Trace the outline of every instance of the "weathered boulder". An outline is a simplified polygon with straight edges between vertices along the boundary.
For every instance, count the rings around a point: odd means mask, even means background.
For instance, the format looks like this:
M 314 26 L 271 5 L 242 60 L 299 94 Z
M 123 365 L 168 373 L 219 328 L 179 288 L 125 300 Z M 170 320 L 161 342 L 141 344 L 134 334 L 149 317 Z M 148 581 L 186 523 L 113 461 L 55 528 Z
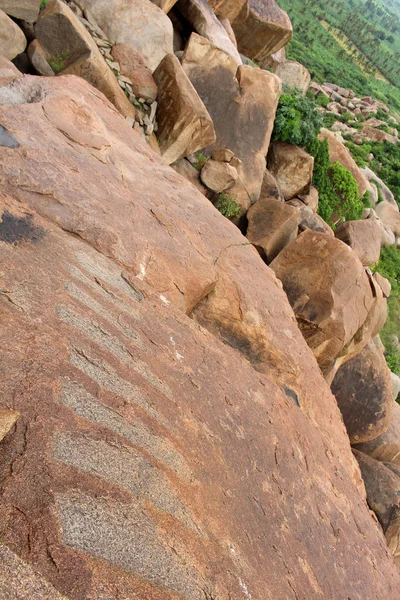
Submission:
M 298 196 L 304 204 L 305 204 L 310 208 L 316 213 L 318 209 L 319 201 L 319 193 L 317 189 L 315 187 L 311 186 L 309 192 L 305 194 L 299 194 L 299 196 Z
M 338 140 L 334 134 L 328 130 L 323 128 L 319 135 L 319 139 L 328 139 L 330 158 L 331 162 L 338 162 L 348 170 L 349 170 L 357 182 L 360 197 L 364 195 L 368 188 L 368 182 L 350 154 L 349 150 Z
M 282 10 L 274 0 L 249 0 L 248 4 L 249 8 L 248 12 L 245 4 L 241 13 L 234 22 L 233 26 L 240 52 L 246 56 L 261 63 L 268 57 L 279 50 L 289 42 L 292 36 L 292 25 L 286 12 Z
M 233 158 L 234 158 L 234 154 L 230 149 L 220 148 L 213 150 L 211 158 L 215 161 L 217 161 L 230 163 Z
M 383 142 L 385 141 L 391 143 L 396 144 L 398 141 L 397 137 L 388 133 L 385 131 L 368 126 L 364 126 L 362 130 L 360 135 L 368 140 L 379 142 Z
M 209 159 L 201 170 L 201 180 L 209 189 L 218 193 L 229 189 L 234 185 L 238 178 L 237 169 L 229 164 L 228 162 L 222 162 Z
M 215 128 L 216 136 L 215 148 L 229 148 L 242 163 L 237 167 L 239 178 L 232 190 L 242 208 L 243 213 L 259 198 L 265 167 L 265 158 L 269 145 L 281 89 L 280 79 L 268 72 L 245 65 L 237 66 L 237 62 L 229 55 L 212 45 L 209 41 L 194 33 L 190 38 L 182 59 L 182 65 L 210 114 Z
M 173 169 L 198 189 L 202 193 L 206 196 L 207 190 L 203 185 L 200 180 L 200 176 L 199 172 L 186 158 L 180 159 L 170 165 Z
M 114 60 L 119 63 L 121 74 L 131 80 L 133 92 L 138 98 L 143 98 L 152 101 L 156 100 L 158 91 L 156 83 L 149 68 L 146 66 L 145 61 L 142 55 L 135 47 L 130 44 L 123 43 L 114 45 L 111 50 L 111 54 Z
M 216 47 L 230 55 L 236 60 L 239 66 L 242 62 L 239 53 L 236 47 L 232 42 L 227 32 L 210 7 L 206 0 L 178 0 L 177 8 L 184 18 L 191 26 L 196 33 L 209 40 Z
M 260 194 L 260 198 L 258 199 L 274 198 L 284 202 L 284 198 L 279 186 L 274 176 L 265 168 Z
M 264 59 L 262 64 L 263 68 L 268 68 L 275 72 L 276 69 L 281 63 L 286 62 L 286 53 L 285 46 L 278 51 L 274 53 L 268 57 Z
M 168 13 L 173 7 L 176 4 L 177 0 L 150 0 L 166 13 Z
M 283 83 L 288 85 L 291 87 L 295 87 L 301 90 L 305 95 L 309 87 L 311 80 L 311 76 L 309 72 L 302 64 L 295 61 L 287 60 L 288 61 L 279 62 L 274 70 L 275 74 L 279 76 Z
M 98 91 L 77 77 L 24 78 L 12 83 L 19 97 L 36 101 L 0 107 L 1 123 L 15 135 L 21 146 L 0 151 L 1 196 L 0 245 L 2 268 L 0 276 L 0 393 L 1 403 L 21 413 L 15 433 L 1 441 L 0 537 L 66 597 L 81 600 L 89 598 L 151 598 L 155 600 L 204 600 L 204 596 L 241 599 L 244 587 L 254 599 L 285 600 L 294 594 L 308 598 L 319 596 L 365 600 L 365 596 L 397 600 L 400 579 L 366 506 L 358 468 L 352 456 L 336 403 L 297 327 L 292 312 L 278 281 L 235 226 L 219 214 L 207 199 L 157 157 Z M 205 325 L 201 328 L 185 312 L 190 313 Z M 273 572 L 266 590 L 264 573 Z M 331 569 L 325 568 L 328 553 Z
M 28 48 L 28 56 L 31 63 L 36 73 L 43 76 L 54 76 L 55 74 L 53 70 L 49 64 L 47 60 L 46 55 L 40 43 L 36 38 L 30 44 Z
M 342 241 L 350 246 L 363 264 L 367 266 L 377 263 L 380 257 L 381 239 L 381 229 L 378 220 L 368 219 L 351 221 L 340 224 L 335 231 L 335 236 Z
M 217 16 L 227 17 L 232 23 L 236 19 L 243 9 L 248 13 L 248 0 L 208 0 L 208 3 L 212 8 Z
M 368 504 L 375 513 L 385 532 L 390 522 L 393 510 L 400 506 L 400 477 L 396 476 L 393 472 L 382 463 L 359 451 L 353 450 L 355 456 L 359 464 L 364 482 L 366 487 Z
M 349 247 L 333 237 L 307 229 L 293 242 L 287 246 L 272 263 L 271 267 L 282 282 L 290 303 L 294 310 L 300 329 L 318 361 L 321 367 L 328 367 L 346 348 L 365 322 L 374 300 L 369 281 L 360 261 Z
M 23 32 L 13 20 L 2 10 L 0 10 L 0 55 L 4 56 L 7 59 L 11 60 L 24 51 L 27 45 L 27 41 Z
M 212 120 L 206 108 L 186 74 L 177 58 L 172 54 L 167 54 L 153 74 L 159 90 L 157 112 L 158 131 L 157 135 L 163 160 L 170 164 L 201 149 L 215 141 L 215 133 Z
M 379 189 L 381 193 L 384 200 L 389 203 L 396 207 L 397 207 L 397 203 L 392 192 L 382 180 L 368 167 L 363 167 L 365 168 L 361 169 L 362 172 L 369 182 L 373 182 Z
M 135 110 L 133 106 L 128 100 L 119 85 L 113 73 L 104 60 L 97 46 L 92 37 L 67 5 L 60 0 L 51 0 L 40 16 L 35 26 L 35 33 L 38 40 L 45 53 L 47 60 L 54 71 L 58 74 L 71 74 L 80 76 L 102 92 L 124 116 L 135 118 Z
M 385 226 L 389 227 L 397 238 L 400 234 L 400 215 L 399 208 L 388 202 L 382 201 L 376 205 L 375 210 L 377 215 L 381 221 Z
M 41 4 L 41 0 L 0 0 L 0 10 L 11 16 L 25 21 L 29 23 L 32 23 L 36 21 L 38 16 Z
M 373 276 L 375 280 L 380 287 L 382 291 L 385 298 L 389 298 L 391 291 L 391 285 L 389 280 L 381 275 L 379 272 L 375 272 Z
M 375 210 L 371 208 L 366 208 L 363 212 L 363 219 L 373 220 L 377 221 L 380 228 L 381 236 L 381 247 L 389 246 L 395 244 L 396 240 L 395 235 L 389 226 L 385 225 L 378 216 Z
M 400 405 L 394 401 L 392 408 L 392 420 L 387 430 L 377 438 L 369 442 L 360 444 L 355 447 L 362 452 L 382 462 L 390 462 L 400 466 Z
M 307 229 L 327 234 L 333 237 L 334 235 L 332 228 L 317 214 L 313 212 L 313 211 L 310 207 L 305 205 L 300 199 L 296 198 L 289 201 L 285 204 L 298 208 L 300 211 L 300 217 L 299 230 L 303 231 Z
M 1 442 L 13 427 L 17 421 L 20 415 L 17 411 L 9 410 L 0 408 L 0 440 Z
M 351 443 L 355 444 L 369 441 L 376 438 L 386 431 L 391 421 L 393 400 L 392 395 L 392 387 L 390 373 L 383 354 L 371 341 L 359 354 L 341 365 L 335 376 L 331 387 L 343 416 L 344 421 Z
M 313 172 L 314 158 L 301 148 L 293 145 L 281 142 L 274 142 L 271 146 L 268 155 L 267 166 L 276 179 L 285 199 L 289 200 L 300 194 L 309 192 Z
M 248 224 L 247 237 L 252 244 L 263 251 L 263 254 L 269 263 L 279 254 L 283 248 L 297 237 L 300 220 L 300 213 L 299 209 L 292 207 L 277 199 L 267 197 L 259 200 L 251 207 L 247 213 Z
M 143 56 L 148 68 L 153 72 L 167 53 L 173 53 L 173 28 L 172 23 L 163 10 L 156 6 L 149 0 L 79 0 L 80 7 L 90 11 L 95 20 L 113 44 L 120 43 L 128 43 L 134 46 Z

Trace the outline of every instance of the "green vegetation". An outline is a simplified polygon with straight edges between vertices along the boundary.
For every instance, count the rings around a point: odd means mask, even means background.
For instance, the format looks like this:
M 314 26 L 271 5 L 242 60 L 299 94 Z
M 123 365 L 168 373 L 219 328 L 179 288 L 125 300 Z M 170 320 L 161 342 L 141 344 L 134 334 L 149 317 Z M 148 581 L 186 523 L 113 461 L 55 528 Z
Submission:
M 387 104 L 395 110 L 400 111 L 400 27 L 400 13 L 399 8 L 381 0 L 279 0 L 279 5 L 288 12 L 293 24 L 294 36 L 287 53 L 288 58 L 297 60 L 306 66 L 315 80 L 319 82 L 330 81 L 351 89 L 360 97 L 370 95 Z
M 389 280 L 392 286 L 391 296 L 388 300 L 388 317 L 385 325 L 381 331 L 380 336 L 385 348 L 386 360 L 389 367 L 395 373 L 400 374 L 400 353 L 394 342 L 394 336 L 399 336 L 400 330 L 400 250 L 394 246 L 390 246 L 381 249 L 380 261 L 374 266 L 373 270 L 378 272 Z
M 196 162 L 192 165 L 200 172 L 203 167 L 208 160 L 208 157 L 201 152 L 196 152 L 195 154 Z
M 70 51 L 67 49 L 58 54 L 49 58 L 48 57 L 48 62 L 51 67 L 55 73 L 58 73 L 64 70 L 66 65 L 66 61 L 70 55 Z
M 231 196 L 226 193 L 227 192 L 223 192 L 218 195 L 218 199 L 215 203 L 215 207 L 226 217 L 229 218 L 236 217 L 240 216 L 241 209 L 239 204 L 237 201 L 236 196 Z
M 322 125 L 322 118 L 314 99 L 303 95 L 300 90 L 284 86 L 283 94 L 281 95 L 276 115 L 273 133 L 273 139 L 282 141 L 291 144 L 303 147 L 311 143 L 318 134 Z
M 49 0 L 41 0 L 40 5 L 40 9 L 44 9 L 47 5 Z
M 334 228 L 336 223 L 340 220 L 354 220 L 360 218 L 364 208 L 364 204 L 368 199 L 359 200 L 357 183 L 351 173 L 347 170 L 338 162 L 330 164 L 328 142 L 326 139 L 322 141 L 315 139 L 306 149 L 315 159 L 314 165 L 313 184 L 319 191 L 319 205 L 318 212 L 321 217 Z

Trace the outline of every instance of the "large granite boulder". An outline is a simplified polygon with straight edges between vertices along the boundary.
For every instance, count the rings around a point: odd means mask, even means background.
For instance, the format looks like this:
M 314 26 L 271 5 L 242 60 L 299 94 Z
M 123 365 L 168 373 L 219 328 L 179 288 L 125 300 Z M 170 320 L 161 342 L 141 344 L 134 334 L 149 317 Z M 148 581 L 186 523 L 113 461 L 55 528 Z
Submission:
M 41 0 L 0 0 L 0 10 L 11 16 L 25 21 L 29 23 L 32 23 L 36 21 L 38 16 L 41 4 Z
M 369 441 L 376 438 L 387 430 L 390 424 L 392 416 L 392 384 L 389 370 L 382 351 L 371 341 L 360 353 L 343 364 L 336 374 L 331 387 L 343 416 L 344 421 L 351 443 L 355 444 Z
M 398 206 L 385 201 L 376 204 L 375 211 L 377 215 L 383 224 L 391 229 L 396 237 L 400 236 L 400 214 Z
M 367 266 L 377 263 L 380 257 L 381 239 L 381 227 L 378 221 L 373 219 L 363 219 L 365 220 L 350 221 L 340 224 L 335 231 L 335 236 L 350 246 L 363 264 Z
M 251 207 L 247 213 L 248 224 L 247 237 L 252 244 L 261 250 L 267 262 L 271 262 L 285 246 L 297 237 L 300 220 L 300 212 L 298 208 L 295 208 L 277 199 L 267 197 L 259 200 Z
M 245 65 L 238 66 L 236 60 L 213 45 L 206 39 L 194 33 L 190 38 L 182 59 L 182 65 L 184 69 L 210 114 L 215 127 L 216 137 L 215 148 L 229 148 L 242 163 L 238 167 L 238 181 L 231 191 L 241 206 L 243 214 L 259 197 L 265 169 L 265 156 L 268 150 L 281 89 L 280 79 L 271 73 Z
M 196 600 L 245 597 L 287 600 L 290 596 L 351 598 L 365 600 L 366 596 L 397 600 L 400 578 L 384 546 L 382 535 L 368 513 L 358 468 L 353 458 L 336 403 L 297 327 L 291 309 L 278 281 L 237 228 L 217 212 L 206 198 L 160 160 L 99 92 L 77 77 L 23 77 L 12 82 L 12 91 L 26 102 L 14 105 L 4 104 L 9 88 L 0 88 L 2 125 L 13 133 L 20 146 L 0 149 L 0 252 L 1 256 L 0 293 L 0 404 L 21 413 L 14 432 L 1 442 L 0 536 L 3 543 L 49 581 L 46 598 L 57 598 L 51 587 L 70 599 L 151 598 L 155 600 Z M 266 589 L 265 573 L 273 573 Z
M 269 151 L 267 164 L 269 170 L 275 177 L 286 200 L 289 200 L 300 194 L 309 192 L 313 172 L 314 158 L 301 148 L 293 145 L 282 142 L 274 142 L 271 146 Z
M 179 0 L 177 4 L 177 8 L 186 21 L 196 33 L 209 40 L 213 45 L 229 54 L 237 61 L 238 65 L 242 63 L 238 50 L 231 40 L 227 32 L 210 7 L 206 0 Z
M 368 181 L 352 157 L 349 151 L 343 143 L 336 137 L 334 133 L 324 128 L 322 128 L 319 136 L 319 140 L 328 139 L 330 159 L 331 162 L 338 162 L 350 172 L 356 180 L 360 197 L 363 196 L 369 187 Z
M 397 203 L 392 192 L 382 180 L 368 167 L 365 167 L 360 170 L 364 175 L 368 181 L 376 185 L 379 189 L 382 195 L 384 201 L 388 202 L 392 204 L 396 207 Z
M 400 405 L 394 400 L 392 407 L 392 418 L 388 428 L 384 433 L 377 438 L 371 441 L 357 445 L 356 448 L 362 452 L 380 461 L 393 463 L 400 466 Z
M 71 74 L 80 76 L 102 92 L 115 106 L 123 115 L 131 118 L 135 118 L 135 109 L 126 97 L 119 85 L 114 74 L 104 60 L 97 46 L 92 37 L 67 5 L 60 0 L 51 0 L 41 15 L 35 26 L 35 33 L 50 65 L 57 74 Z
M 240 52 L 246 56 L 261 63 L 271 55 L 279 50 L 289 42 L 292 36 L 292 25 L 286 12 L 282 10 L 274 0 L 249 0 L 248 7 L 245 5 L 235 21 L 234 20 L 233 26 Z
M 353 450 L 355 456 L 360 466 L 362 476 L 366 487 L 368 504 L 375 513 L 385 532 L 390 522 L 393 510 L 400 507 L 400 478 L 382 463 L 359 451 Z
M 288 85 L 293 88 L 295 87 L 301 90 L 305 95 L 309 87 L 311 80 L 311 76 L 308 70 L 301 63 L 294 61 L 289 60 L 285 61 L 280 61 L 273 70 L 274 70 L 275 74 L 279 76 L 283 83 Z
M 11 60 L 24 51 L 27 45 L 27 41 L 23 32 L 13 20 L 2 10 L 0 10 L 0 55 L 7 59 Z
M 153 74 L 159 90 L 157 112 L 158 131 L 157 135 L 163 160 L 170 164 L 201 149 L 215 141 L 215 133 L 213 123 L 207 110 L 175 55 L 169 53 L 161 62 Z
M 128 43 L 134 46 L 142 54 L 149 69 L 153 72 L 167 53 L 173 53 L 173 28 L 172 23 L 163 10 L 148 0 L 79 0 L 79 6 L 90 11 L 96 22 L 105 33 L 112 43 Z
M 363 326 L 374 303 L 374 298 L 369 280 L 360 261 L 347 245 L 333 237 L 306 229 L 297 239 L 286 247 L 271 264 L 278 278 L 282 281 L 284 289 L 293 308 L 301 331 L 321 366 L 328 367 L 339 355 L 346 354 L 346 350 L 353 338 Z

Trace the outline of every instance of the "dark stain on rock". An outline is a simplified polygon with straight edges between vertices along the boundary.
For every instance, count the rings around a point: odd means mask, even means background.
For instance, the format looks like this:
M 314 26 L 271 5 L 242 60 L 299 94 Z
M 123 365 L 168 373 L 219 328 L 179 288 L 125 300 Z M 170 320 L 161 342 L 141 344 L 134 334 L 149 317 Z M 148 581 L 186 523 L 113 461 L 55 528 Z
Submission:
M 17 148 L 21 145 L 20 144 L 17 139 L 8 132 L 4 127 L 0 125 L 0 146 L 11 148 Z
M 2 214 L 2 219 L 0 223 L 0 240 L 10 244 L 17 244 L 24 240 L 36 243 L 43 237 L 45 232 L 42 228 L 33 225 L 33 221 L 32 216 L 28 215 L 24 217 L 18 217 L 13 215 L 7 211 Z
M 284 387 L 285 394 L 292 400 L 293 400 L 295 404 L 299 407 L 300 407 L 300 403 L 297 394 L 292 390 L 290 388 Z

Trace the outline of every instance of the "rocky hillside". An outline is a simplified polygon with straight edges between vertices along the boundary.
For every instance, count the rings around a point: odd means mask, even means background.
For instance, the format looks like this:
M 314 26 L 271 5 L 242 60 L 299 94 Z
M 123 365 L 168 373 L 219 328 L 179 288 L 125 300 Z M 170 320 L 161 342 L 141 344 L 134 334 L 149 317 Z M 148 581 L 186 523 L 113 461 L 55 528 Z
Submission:
M 395 251 L 400 236 L 399 211 L 394 195 L 373 169 L 361 170 L 334 124 L 349 110 L 363 145 L 382 129 L 368 121 L 389 110 L 383 103 L 331 85 L 316 85 L 303 65 L 284 59 L 283 49 L 293 35 L 289 16 L 272 0 L 88 0 L 0 1 L 0 215 L 0 600 L 398 600 L 400 593 L 400 434 L 399 379 L 389 371 L 379 333 L 386 322 L 388 299 L 398 282 L 384 253 Z M 385 131 L 385 142 L 397 149 L 397 134 Z

